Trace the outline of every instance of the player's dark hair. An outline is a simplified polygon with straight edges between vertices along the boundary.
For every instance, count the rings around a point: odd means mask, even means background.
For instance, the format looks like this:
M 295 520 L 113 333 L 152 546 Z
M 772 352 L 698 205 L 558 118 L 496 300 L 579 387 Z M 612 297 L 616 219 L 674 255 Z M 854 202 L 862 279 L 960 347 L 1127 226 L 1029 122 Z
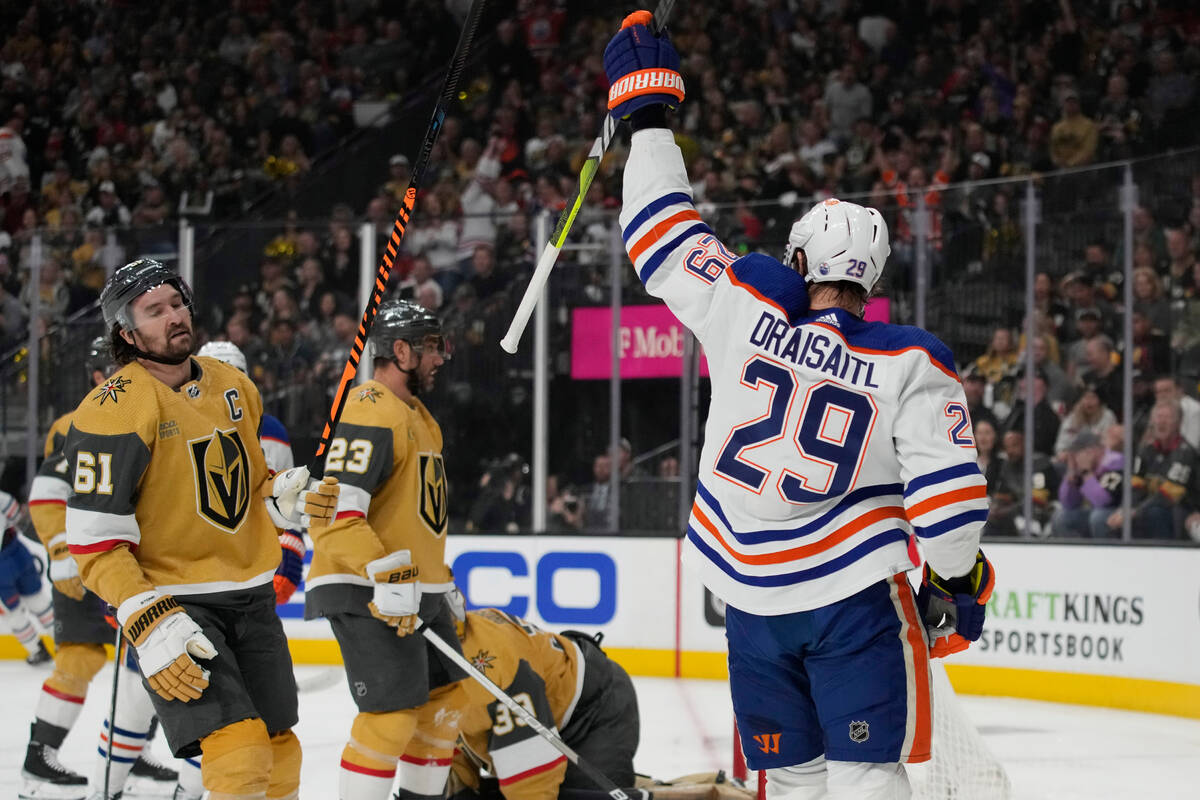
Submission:
M 861 308 L 865 308 L 867 301 L 873 292 L 869 291 L 860 284 L 850 281 L 827 281 L 819 283 L 810 284 L 809 289 L 810 294 L 819 288 L 834 291 L 840 306 L 847 307 L 846 300 Z
M 123 329 L 119 323 L 114 323 L 110 331 L 110 348 L 113 359 L 117 364 L 124 366 L 136 360 L 139 354 L 138 348 L 126 341 L 120 333 Z

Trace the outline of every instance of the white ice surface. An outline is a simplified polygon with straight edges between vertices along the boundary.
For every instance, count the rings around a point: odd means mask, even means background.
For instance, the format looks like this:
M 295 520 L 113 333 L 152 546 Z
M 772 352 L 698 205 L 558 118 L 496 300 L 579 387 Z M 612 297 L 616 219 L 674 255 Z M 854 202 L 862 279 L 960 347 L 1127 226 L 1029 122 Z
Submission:
M 1131 712 L 1012 699 L 961 697 L 962 706 L 1009 772 L 1016 800 L 1123 800 L 1200 798 L 1200 721 Z M 726 685 L 718 681 L 635 678 L 641 709 L 641 742 L 635 766 L 641 772 L 664 778 L 732 766 L 732 713 Z M 315 687 L 301 692 L 298 734 L 304 749 L 301 796 L 307 800 L 327 800 L 336 797 L 337 764 L 355 710 L 339 669 L 322 667 L 299 667 L 297 673 L 301 684 Z M 0 663 L 3 723 L 0 727 L 0 800 L 14 797 L 40 684 L 49 671 L 30 667 L 21 662 L 4 661 Z M 61 750 L 62 761 L 74 770 L 90 775 L 111 680 L 108 666 L 95 679 L 82 716 Z M 160 734 L 153 744 L 154 753 L 169 763 L 165 742 Z

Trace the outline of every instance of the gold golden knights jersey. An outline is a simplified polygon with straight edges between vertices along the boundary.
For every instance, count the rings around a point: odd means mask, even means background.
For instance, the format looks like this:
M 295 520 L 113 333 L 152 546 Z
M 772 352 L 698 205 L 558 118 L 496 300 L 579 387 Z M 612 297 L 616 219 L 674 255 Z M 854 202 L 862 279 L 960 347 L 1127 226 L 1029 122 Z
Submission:
M 60 536 L 65 537 L 65 524 L 66 502 L 70 492 L 70 479 L 69 465 L 62 453 L 62 448 L 73 414 L 68 412 L 55 420 L 48 432 L 44 446 L 44 459 L 31 485 L 28 504 L 30 516 L 36 533 L 47 550 L 52 550 L 52 540 Z
M 578 645 L 569 638 L 542 630 L 523 620 L 492 608 L 468 613 L 462 645 L 463 654 L 472 664 L 548 727 L 560 731 L 566 727 L 583 691 L 584 657 Z M 564 756 L 473 680 L 464 682 L 468 704 L 460 720 L 460 734 L 463 747 L 455 757 L 454 772 L 467 785 L 477 785 L 478 766 L 485 766 L 497 778 L 506 800 L 555 800 L 568 765 Z
M 55 453 L 61 453 L 63 444 L 71 423 L 73 412 L 68 412 L 55 420 L 52 424 L 44 444 L 44 450 L 43 454 L 44 458 L 48 458 Z
M 281 556 L 277 532 L 261 496 L 268 472 L 258 435 L 263 403 L 257 389 L 241 371 L 210 357 L 193 357 L 193 378 L 174 391 L 134 361 L 87 394 L 74 414 L 63 450 L 72 474 L 72 490 L 66 505 L 67 540 L 85 585 L 115 607 L 134 593 L 152 588 L 179 595 L 201 595 L 244 589 L 270 583 Z M 140 576 L 127 559 L 118 557 L 123 549 L 133 554 Z
M 374 380 L 365 382 L 349 396 L 326 455 L 325 474 L 339 479 L 341 487 L 335 522 L 323 530 L 312 531 L 314 556 L 306 582 L 306 616 L 337 612 L 365 613 L 372 583 L 365 573 L 366 563 L 398 550 L 410 550 L 412 563 L 418 567 L 422 592 L 445 592 L 451 587 L 451 574 L 444 557 L 448 512 L 448 489 L 442 454 L 441 428 L 418 398 L 407 404 L 384 385 Z

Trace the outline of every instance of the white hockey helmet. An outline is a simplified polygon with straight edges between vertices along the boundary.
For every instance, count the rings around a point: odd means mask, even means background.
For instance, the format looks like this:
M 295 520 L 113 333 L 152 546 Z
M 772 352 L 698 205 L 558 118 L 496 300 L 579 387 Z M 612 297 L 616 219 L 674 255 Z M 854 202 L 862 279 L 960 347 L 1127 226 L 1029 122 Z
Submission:
M 869 293 L 879 278 L 890 251 L 888 228 L 880 213 L 875 209 L 831 198 L 821 202 L 794 223 L 789 233 L 784 263 L 795 269 L 793 261 L 797 250 L 804 251 L 807 265 L 806 282 L 848 281 L 860 285 Z
M 213 357 L 240 370 L 244 373 L 248 373 L 246 358 L 241 350 L 233 342 L 223 341 L 210 341 L 201 347 L 197 355 Z

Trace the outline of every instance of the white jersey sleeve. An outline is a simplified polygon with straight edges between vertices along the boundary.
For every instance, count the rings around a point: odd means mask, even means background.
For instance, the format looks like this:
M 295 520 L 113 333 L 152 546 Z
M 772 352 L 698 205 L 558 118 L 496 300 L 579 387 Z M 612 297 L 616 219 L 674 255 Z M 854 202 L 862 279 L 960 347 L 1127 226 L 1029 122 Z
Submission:
M 738 260 L 702 220 L 692 201 L 692 192 L 681 153 L 670 130 L 653 128 L 634 132 L 624 173 L 623 204 L 620 219 L 626 249 L 640 279 L 650 294 L 664 300 L 672 312 L 707 347 L 710 336 L 720 335 L 720 326 L 711 323 L 713 308 L 721 303 L 716 298 L 730 287 L 720 280 L 729 266 Z M 790 288 L 796 303 L 807 307 L 807 294 L 803 281 L 793 272 L 795 279 Z
M 280 420 L 269 414 L 264 414 L 260 426 L 259 437 L 268 468 L 275 473 L 286 471 L 294 466 L 294 460 L 289 437 L 285 427 Z
M 941 359 L 933 356 L 921 362 L 900 395 L 895 430 L 893 436 L 903 484 L 906 514 L 917 536 L 926 559 L 934 571 L 946 578 L 964 575 L 973 566 L 988 508 L 986 480 L 976 465 L 976 449 L 965 399 L 959 379 L 941 360 L 949 360 L 949 351 L 931 335 L 926 334 L 931 351 L 942 350 Z

